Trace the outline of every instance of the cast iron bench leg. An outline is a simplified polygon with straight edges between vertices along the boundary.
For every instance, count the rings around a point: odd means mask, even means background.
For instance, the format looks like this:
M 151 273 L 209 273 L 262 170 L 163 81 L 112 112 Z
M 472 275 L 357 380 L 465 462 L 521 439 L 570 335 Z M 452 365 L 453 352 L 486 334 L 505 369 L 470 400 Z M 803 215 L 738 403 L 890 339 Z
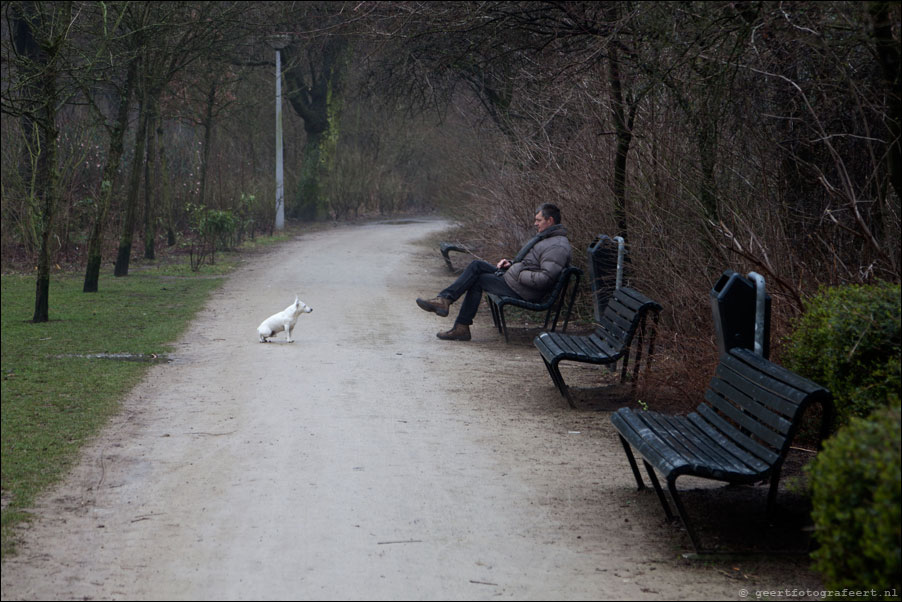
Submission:
M 646 487 L 639 471 L 637 463 L 633 454 L 631 448 L 626 440 L 623 436 L 618 434 L 619 438 L 624 449 L 635 478 L 637 482 L 637 489 L 640 491 L 645 489 Z
M 509 336 L 504 313 L 504 304 L 502 303 L 499 307 L 499 314 L 500 318 L 501 330 L 504 335 L 506 343 L 509 343 Z
M 496 303 L 490 298 L 488 298 L 488 302 L 492 315 L 494 325 L 500 334 L 503 333 L 502 331 L 500 319 L 499 314 L 499 309 Z
M 683 524 L 690 538 L 696 553 L 702 553 L 703 551 L 698 538 L 689 520 L 688 515 L 676 488 L 675 484 L 676 478 L 668 478 L 668 487 Z
M 666 516 L 669 521 L 673 521 L 675 518 L 666 499 L 666 497 L 652 466 L 648 462 L 643 459 L 645 467 L 656 493 L 663 508 Z
M 768 517 L 772 516 L 776 506 L 776 499 L 778 491 L 778 485 L 782 466 L 778 464 L 774 468 L 770 480 L 770 485 L 767 500 L 766 512 Z
M 569 388 L 565 383 L 560 371 L 558 362 L 549 363 L 543 356 L 543 361 L 554 383 L 572 408 L 576 407 L 571 397 Z

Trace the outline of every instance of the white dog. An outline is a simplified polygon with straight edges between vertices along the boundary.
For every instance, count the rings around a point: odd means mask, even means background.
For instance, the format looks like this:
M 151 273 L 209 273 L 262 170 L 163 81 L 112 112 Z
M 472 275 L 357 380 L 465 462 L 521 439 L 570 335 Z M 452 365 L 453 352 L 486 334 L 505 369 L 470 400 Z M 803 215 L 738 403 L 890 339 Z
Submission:
M 267 338 L 272 337 L 279 332 L 285 330 L 287 337 L 287 343 L 293 343 L 291 335 L 298 318 L 301 313 L 309 313 L 314 310 L 296 297 L 294 303 L 282 311 L 269 317 L 261 323 L 257 330 L 260 338 L 260 342 L 268 342 Z

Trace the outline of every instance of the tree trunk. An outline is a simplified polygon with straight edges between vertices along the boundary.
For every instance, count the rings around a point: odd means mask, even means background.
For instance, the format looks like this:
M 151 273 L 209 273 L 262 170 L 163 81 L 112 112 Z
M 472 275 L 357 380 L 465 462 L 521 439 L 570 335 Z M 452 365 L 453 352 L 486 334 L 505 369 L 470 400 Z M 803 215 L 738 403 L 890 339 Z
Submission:
M 88 255 L 83 292 L 97 292 L 99 288 L 99 277 L 102 259 L 103 233 L 115 186 L 115 180 L 119 167 L 124 147 L 124 135 L 127 128 L 131 94 L 137 70 L 137 63 L 133 60 L 129 66 L 125 88 L 121 96 L 117 116 L 117 120 L 111 133 L 108 156 L 101 185 L 100 198 L 100 203 L 95 216 L 95 220 L 88 245 Z
M 625 241 L 628 239 L 627 214 L 626 175 L 629 149 L 632 141 L 632 110 L 628 117 L 624 98 L 618 53 L 616 47 L 612 47 L 609 57 L 609 80 L 610 86 L 611 108 L 616 134 L 616 150 L 614 162 L 613 190 L 614 194 L 614 214 L 619 236 L 623 237 Z
M 291 105 L 303 120 L 307 137 L 296 203 L 288 209 L 288 214 L 302 219 L 315 220 L 327 217 L 328 204 L 322 193 L 323 184 L 333 168 L 334 153 L 338 138 L 338 119 L 341 103 L 343 78 L 346 67 L 348 45 L 344 39 L 335 37 L 325 43 L 317 70 L 310 74 L 311 83 L 307 84 L 301 66 L 302 62 L 295 47 L 289 46 L 284 49 L 289 66 L 284 73 L 287 84 L 287 96 Z
M 42 183 L 41 235 L 35 302 L 35 309 L 32 322 L 49 322 L 49 293 L 50 271 L 50 242 L 57 197 L 59 193 L 59 172 L 57 168 L 58 134 L 55 124 L 55 117 L 57 101 L 57 91 L 54 72 L 47 67 L 43 76 L 45 80 L 42 87 L 45 93 L 45 108 L 40 127 L 43 144 L 40 148 L 46 148 L 46 153 L 42 151 L 38 161 L 38 181 Z
M 212 137 L 213 117 L 213 111 L 215 107 L 216 89 L 216 81 L 210 83 L 202 126 L 204 129 L 204 135 L 202 161 L 200 168 L 200 183 L 199 204 L 205 207 L 206 203 L 207 172 L 208 174 L 209 158 Z
M 890 134 L 887 152 L 887 161 L 890 181 L 895 191 L 897 199 L 902 197 L 902 125 L 902 96 L 899 91 L 900 81 L 902 77 L 902 53 L 900 53 L 899 44 L 893 35 L 893 27 L 889 14 L 889 1 L 872 2 L 870 8 L 873 25 L 873 34 L 883 78 L 882 87 L 886 93 L 888 109 L 886 117 L 886 124 Z
M 114 271 L 114 276 L 119 277 L 128 275 L 131 251 L 133 243 L 133 236 L 136 219 L 138 195 L 140 188 L 141 174 L 143 170 L 146 138 L 148 122 L 146 97 L 139 105 L 139 125 L 135 141 L 135 149 L 129 182 L 129 187 L 126 202 L 125 213 Z
M 167 237 L 167 246 L 172 246 L 176 244 L 175 226 L 174 223 L 171 181 L 169 177 L 169 169 L 167 156 L 165 151 L 165 147 L 161 145 L 159 148 L 159 155 L 161 179 L 162 204 L 161 205 L 165 213 Z
M 51 256 L 50 246 L 59 188 L 58 150 L 57 107 L 59 103 L 57 83 L 57 56 L 65 43 L 65 34 L 60 34 L 71 21 L 71 3 L 64 3 L 42 6 L 38 3 L 23 3 L 23 6 L 12 6 L 13 30 L 15 48 L 23 61 L 22 70 L 27 81 L 23 86 L 28 106 L 25 115 L 25 135 L 32 138 L 29 145 L 35 157 L 28 162 L 30 188 L 29 195 L 40 208 L 40 237 L 33 322 L 37 323 L 49 321 L 49 291 Z M 35 23 L 45 28 L 36 32 Z
M 144 259 L 155 260 L 155 209 L 158 204 L 156 200 L 159 194 L 157 158 L 158 127 L 159 119 L 156 102 L 156 94 L 151 99 L 151 104 L 148 117 L 147 142 L 147 154 L 145 164 L 144 221 Z
M 718 129 L 713 117 L 706 117 L 702 115 L 696 120 L 695 127 L 702 180 L 699 192 L 699 198 L 705 218 L 716 223 L 719 217 L 715 171 L 716 171 L 716 164 L 718 140 Z
M 318 219 L 326 213 L 321 192 L 323 179 L 325 175 L 321 163 L 322 142 L 323 134 L 318 132 L 308 132 L 304 151 L 298 188 L 297 199 L 293 209 L 288 212 L 291 216 L 307 221 L 313 221 Z

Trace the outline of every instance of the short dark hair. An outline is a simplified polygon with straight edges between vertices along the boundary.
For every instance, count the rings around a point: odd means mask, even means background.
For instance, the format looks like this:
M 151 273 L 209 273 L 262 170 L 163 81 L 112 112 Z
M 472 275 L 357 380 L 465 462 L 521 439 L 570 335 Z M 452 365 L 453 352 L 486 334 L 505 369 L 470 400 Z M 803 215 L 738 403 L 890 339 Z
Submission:
M 541 213 L 546 219 L 551 218 L 554 220 L 555 225 L 561 224 L 561 212 L 559 208 L 555 205 L 551 203 L 544 203 L 537 209 L 536 213 Z

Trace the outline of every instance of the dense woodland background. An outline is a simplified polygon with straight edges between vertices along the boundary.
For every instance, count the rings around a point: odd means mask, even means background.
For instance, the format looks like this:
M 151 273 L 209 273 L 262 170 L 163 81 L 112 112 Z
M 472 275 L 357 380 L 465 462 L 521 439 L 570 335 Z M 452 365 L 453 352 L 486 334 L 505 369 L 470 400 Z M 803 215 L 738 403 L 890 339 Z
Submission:
M 282 48 L 286 209 L 289 219 L 309 221 L 440 210 L 466 224 L 461 236 L 489 259 L 511 254 L 530 235 L 534 208 L 548 200 L 560 205 L 580 262 L 595 233 L 624 236 L 629 244 L 632 284 L 665 305 L 659 342 L 678 355 L 714 353 L 708 292 L 725 268 L 762 273 L 774 298 L 776 341 L 820 285 L 900 280 L 900 193 L 901 189 L 900 2 L 2 2 L 2 252 L 4 269 L 36 268 L 35 321 L 47 320 L 52 306 L 48 284 L 57 265 L 85 269 L 85 292 L 96 291 L 104 278 L 127 275 L 130 259 L 177 250 L 200 262 L 204 254 L 274 228 L 275 48 Z

